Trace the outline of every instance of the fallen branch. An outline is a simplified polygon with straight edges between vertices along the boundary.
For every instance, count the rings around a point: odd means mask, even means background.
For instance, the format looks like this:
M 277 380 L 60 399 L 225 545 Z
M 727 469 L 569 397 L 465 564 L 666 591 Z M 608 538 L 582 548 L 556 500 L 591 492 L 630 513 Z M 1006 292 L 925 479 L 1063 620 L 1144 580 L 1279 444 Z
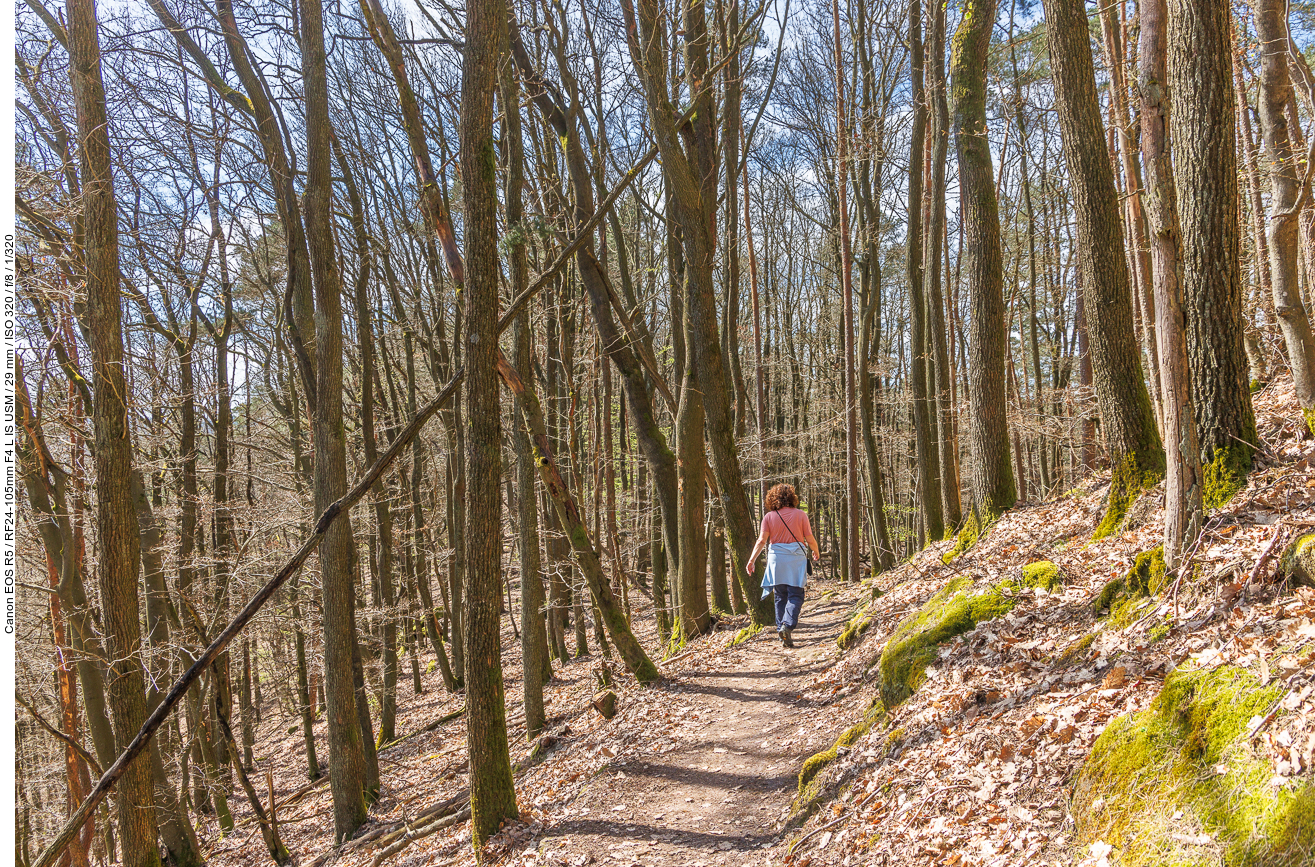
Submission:
M 377 855 L 373 861 L 371 867 L 379 867 L 386 860 L 404 849 L 413 842 L 424 837 L 432 835 L 445 828 L 463 821 L 469 818 L 471 814 L 470 807 L 468 803 L 461 811 L 437 820 L 430 824 L 407 832 L 405 836 L 390 845 Z

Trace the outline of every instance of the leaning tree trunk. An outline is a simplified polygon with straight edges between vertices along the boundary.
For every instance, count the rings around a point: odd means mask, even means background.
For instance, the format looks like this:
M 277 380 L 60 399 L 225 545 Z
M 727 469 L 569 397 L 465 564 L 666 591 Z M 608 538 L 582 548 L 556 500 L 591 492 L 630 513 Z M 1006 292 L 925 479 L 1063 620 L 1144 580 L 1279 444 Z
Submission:
M 959 170 L 964 241 L 963 262 L 970 307 L 968 386 L 970 405 L 970 443 L 974 459 L 973 488 L 975 507 L 985 520 L 1014 505 L 1018 494 L 1010 463 L 1010 447 L 1006 416 L 1005 369 L 1006 333 L 1000 224 L 986 120 L 986 65 L 996 8 L 996 0 L 985 0 L 984 4 L 967 6 L 952 42 L 951 73 L 954 129 Z
M 1175 569 L 1199 531 L 1203 508 L 1199 451 L 1195 419 L 1191 412 L 1187 336 L 1183 308 L 1181 244 L 1182 238 L 1176 205 L 1178 183 L 1169 143 L 1169 91 L 1166 76 L 1166 0 L 1143 0 L 1140 42 L 1141 144 L 1146 166 L 1148 216 L 1154 266 L 1153 273 L 1163 416 L 1168 439 L 1166 446 L 1166 512 L 1164 532 L 1164 555 L 1170 567 Z M 1181 154 L 1177 167 L 1184 176 Z M 1174 111 L 1184 108 L 1180 102 Z M 1181 145 L 1184 139 L 1173 137 Z
M 465 613 L 463 619 L 472 843 L 477 854 L 505 820 L 514 820 L 518 814 L 509 754 L 500 648 L 501 521 L 501 423 L 499 405 L 497 326 L 499 274 L 496 166 L 493 138 L 493 100 L 506 32 L 506 9 L 502 0 L 472 0 L 467 5 L 467 36 L 462 72 L 460 125 L 460 166 L 466 206 L 466 251 L 467 371 L 465 400 L 467 433 Z
M 1288 55 L 1287 5 L 1281 0 L 1256 0 L 1256 30 L 1261 46 L 1261 63 L 1259 107 L 1265 146 L 1271 167 L 1272 201 L 1268 235 L 1274 308 L 1286 344 L 1297 397 L 1309 428 L 1315 434 L 1315 341 L 1308 313 L 1303 304 L 1298 287 L 1298 205 L 1303 193 L 1298 178 L 1297 158 L 1288 126 L 1287 105 L 1293 98 Z
M 1251 468 L 1257 429 L 1249 389 L 1249 367 L 1245 348 L 1240 249 L 1236 119 L 1231 67 L 1232 40 L 1229 5 L 1211 0 L 1170 0 L 1168 10 L 1168 88 L 1176 96 L 1170 118 L 1178 196 L 1177 203 L 1182 233 L 1182 276 L 1186 307 L 1186 341 L 1191 367 L 1190 389 L 1204 479 L 1204 507 L 1219 508 L 1241 489 Z M 1166 418 L 1166 431 L 1173 431 Z
M 1046 0 L 1045 7 L 1049 45 L 1066 162 L 1070 170 L 1087 317 L 1097 401 L 1114 468 L 1106 514 L 1097 532 L 1098 537 L 1116 531 L 1133 499 L 1164 476 L 1165 458 L 1142 368 L 1133 326 L 1132 302 L 1118 195 L 1104 138 L 1084 3 L 1079 0 Z

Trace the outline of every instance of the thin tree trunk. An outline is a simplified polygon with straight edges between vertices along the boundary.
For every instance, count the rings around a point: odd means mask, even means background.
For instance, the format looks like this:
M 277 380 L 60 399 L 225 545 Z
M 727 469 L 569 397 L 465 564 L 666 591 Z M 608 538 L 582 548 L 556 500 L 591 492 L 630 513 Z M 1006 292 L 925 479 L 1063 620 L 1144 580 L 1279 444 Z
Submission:
M 1176 568 L 1199 532 L 1202 515 L 1202 487 L 1196 424 L 1191 410 L 1186 323 L 1183 308 L 1181 234 L 1177 191 L 1180 186 L 1191 196 L 1202 194 L 1188 186 L 1192 176 L 1181 150 L 1186 144 L 1180 135 L 1191 127 L 1180 119 L 1171 120 L 1167 71 L 1169 33 L 1175 30 L 1165 0 L 1142 0 L 1141 16 L 1139 89 L 1141 93 L 1142 148 L 1146 169 L 1149 219 L 1154 260 L 1154 283 L 1159 347 L 1162 408 L 1167 436 L 1166 453 L 1167 470 L 1164 539 L 1164 556 L 1171 569 Z M 1171 138 L 1181 147 L 1176 161 L 1170 150 L 1170 123 L 1178 132 Z M 1174 116 L 1190 109 L 1181 99 L 1173 104 Z M 1171 92 L 1188 93 L 1175 87 Z
M 1274 310 L 1286 344 L 1297 397 L 1309 428 L 1315 434 L 1315 336 L 1298 288 L 1298 204 L 1310 191 L 1300 187 L 1296 160 L 1285 107 L 1294 97 L 1289 69 L 1287 7 L 1281 0 L 1256 0 L 1256 30 L 1261 46 L 1261 83 L 1259 105 L 1265 144 L 1271 167 L 1272 200 L 1268 231 Z
M 990 519 L 1016 503 L 1017 490 L 1010 464 L 1009 436 L 1006 419 L 1005 320 L 1000 225 L 986 121 L 986 61 L 996 13 L 996 0 L 987 0 L 983 4 L 966 7 L 952 44 L 951 72 L 954 127 L 958 157 L 964 246 L 962 255 L 971 308 L 968 360 L 968 386 L 970 405 L 970 440 L 974 461 L 973 483 L 974 505 L 981 519 Z

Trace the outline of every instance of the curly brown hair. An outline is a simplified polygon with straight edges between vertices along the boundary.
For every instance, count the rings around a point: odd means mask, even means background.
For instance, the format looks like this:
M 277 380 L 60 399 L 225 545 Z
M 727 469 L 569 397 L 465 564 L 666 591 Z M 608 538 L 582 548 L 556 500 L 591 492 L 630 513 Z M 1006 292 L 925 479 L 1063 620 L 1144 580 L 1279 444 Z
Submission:
M 792 485 L 785 483 L 779 483 L 771 488 L 766 495 L 766 510 L 773 511 L 786 507 L 797 507 L 800 499 Z

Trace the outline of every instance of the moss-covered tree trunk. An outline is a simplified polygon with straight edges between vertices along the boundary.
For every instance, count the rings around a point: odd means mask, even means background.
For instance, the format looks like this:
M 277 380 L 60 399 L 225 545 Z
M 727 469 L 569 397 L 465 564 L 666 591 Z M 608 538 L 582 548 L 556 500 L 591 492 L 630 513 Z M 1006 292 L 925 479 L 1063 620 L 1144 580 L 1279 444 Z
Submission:
M 1242 487 L 1251 467 L 1256 428 L 1249 386 L 1249 368 L 1244 342 L 1243 286 L 1241 277 L 1236 119 L 1231 69 L 1232 41 L 1229 5 L 1215 0 L 1171 0 L 1168 5 L 1168 88 L 1174 96 L 1169 122 L 1175 152 L 1173 166 L 1177 182 L 1177 205 L 1182 234 L 1182 277 L 1186 316 L 1186 344 L 1191 364 L 1190 389 L 1204 479 L 1205 508 L 1219 508 Z M 1173 430 L 1166 417 L 1166 437 Z
M 1045 4 L 1048 38 L 1065 158 L 1070 171 L 1077 229 L 1077 249 L 1081 265 L 1096 396 L 1114 470 L 1106 515 L 1097 534 L 1115 531 L 1129 504 L 1140 492 L 1164 477 L 1164 453 L 1144 376 L 1133 325 L 1132 302 L 1119 202 L 1101 119 L 1085 6 L 1078 0 L 1047 0 Z
M 973 492 L 978 511 L 994 516 L 1013 505 L 1018 495 L 1010 460 L 1009 438 L 1006 420 L 1005 319 L 1000 225 L 986 120 L 986 66 L 996 9 L 996 0 L 967 4 L 952 43 L 951 78 L 953 117 L 959 172 L 964 241 L 963 272 L 971 308 L 968 351 L 969 431 L 973 460 Z

